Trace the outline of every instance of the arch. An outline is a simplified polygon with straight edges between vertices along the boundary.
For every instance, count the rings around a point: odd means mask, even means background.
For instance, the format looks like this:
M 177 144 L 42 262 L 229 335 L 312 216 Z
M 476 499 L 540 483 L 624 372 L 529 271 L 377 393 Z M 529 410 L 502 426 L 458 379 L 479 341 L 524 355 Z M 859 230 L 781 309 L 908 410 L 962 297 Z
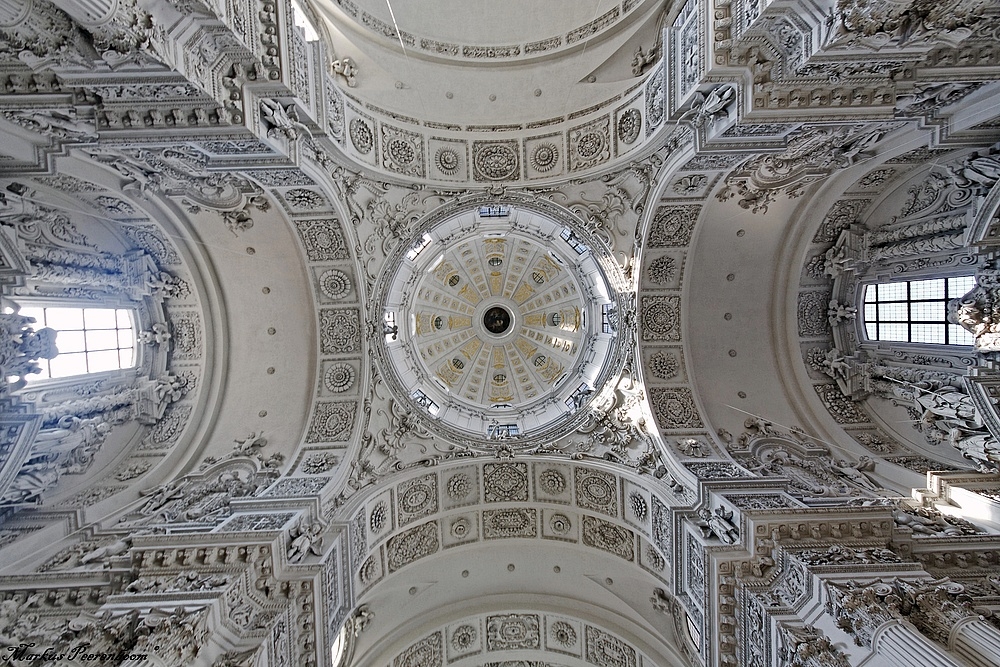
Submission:
M 547 605 L 511 606 L 508 595 L 493 599 L 480 600 L 475 606 L 460 604 L 450 608 L 444 613 L 421 621 L 419 631 L 407 633 L 380 649 L 357 658 L 358 667 L 388 663 L 402 667 L 439 667 L 445 663 L 468 667 L 476 665 L 534 665 L 538 661 L 570 667 L 605 664 L 627 667 L 653 666 L 674 667 L 687 663 L 679 653 L 661 645 L 654 648 L 645 641 L 625 638 L 630 635 L 646 634 L 628 620 L 609 616 L 606 610 L 572 600 L 559 601 L 547 597 Z M 421 637 L 415 641 L 408 639 L 415 634 Z
M 684 635 L 663 621 L 650 597 L 655 589 L 672 591 L 685 584 L 674 570 L 679 555 L 673 547 L 675 527 L 667 508 L 678 505 L 672 491 L 654 477 L 629 474 L 609 465 L 534 457 L 499 461 L 454 462 L 396 477 L 392 483 L 362 490 L 337 513 L 349 519 L 349 570 L 354 603 L 367 606 L 375 616 L 376 635 L 361 635 L 357 656 L 387 655 L 386 641 L 402 652 L 399 637 L 378 636 L 377 632 L 402 631 L 401 622 L 422 628 L 406 634 L 412 643 L 429 635 L 433 621 L 460 603 L 481 614 L 512 613 L 508 596 L 519 591 L 551 611 L 567 614 L 589 605 L 594 623 L 616 617 L 618 623 L 635 624 L 623 639 L 640 632 L 656 654 L 677 661 Z M 404 610 L 383 606 L 387 599 L 399 599 Z M 528 654 L 518 654 L 503 659 L 529 659 Z M 364 656 L 359 664 L 370 664 Z

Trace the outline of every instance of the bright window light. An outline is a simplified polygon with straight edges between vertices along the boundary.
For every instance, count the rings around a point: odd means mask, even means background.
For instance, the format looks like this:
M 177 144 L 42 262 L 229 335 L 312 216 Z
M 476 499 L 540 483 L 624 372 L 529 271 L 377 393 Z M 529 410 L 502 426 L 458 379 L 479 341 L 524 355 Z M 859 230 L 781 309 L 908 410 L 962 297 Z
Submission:
M 864 322 L 867 339 L 873 340 L 970 346 L 974 344 L 974 335 L 960 326 L 947 321 L 947 306 L 949 301 L 962 296 L 976 285 L 973 275 L 923 280 L 873 284 L 865 286 Z
M 319 41 L 319 36 L 313 25 L 305 12 L 301 6 L 296 0 L 292 0 L 292 7 L 293 21 L 295 26 L 303 31 L 303 36 L 307 42 Z
M 56 344 L 59 354 L 51 360 L 41 359 L 37 361 L 42 373 L 29 375 L 26 380 L 57 378 L 129 368 L 135 365 L 135 347 L 136 337 L 130 311 L 126 309 L 115 309 L 21 306 L 19 315 L 35 318 L 34 329 L 48 327 L 57 331 Z
M 340 667 L 344 657 L 347 645 L 347 626 L 345 625 L 340 631 L 335 639 L 331 648 L 331 665 L 334 667 Z

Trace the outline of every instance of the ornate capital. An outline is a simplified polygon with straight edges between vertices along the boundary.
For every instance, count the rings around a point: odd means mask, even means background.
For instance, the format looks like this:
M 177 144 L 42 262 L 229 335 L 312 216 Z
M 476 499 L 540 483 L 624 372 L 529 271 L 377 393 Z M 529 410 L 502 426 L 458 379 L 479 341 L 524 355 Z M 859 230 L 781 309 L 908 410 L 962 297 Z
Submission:
M 781 650 L 782 664 L 788 667 L 848 667 L 850 663 L 845 655 L 839 650 L 818 630 L 811 626 L 795 626 L 783 623 L 778 623 L 778 631 L 781 642 Z
M 874 634 L 883 624 L 895 619 L 910 621 L 924 636 L 947 646 L 950 631 L 958 621 L 971 616 L 978 616 L 962 584 L 946 580 L 920 581 L 913 582 L 895 579 L 889 582 L 876 582 L 866 585 L 850 582 L 845 585 L 830 584 L 828 589 L 830 594 L 829 609 L 840 627 L 852 635 L 858 645 L 871 647 Z

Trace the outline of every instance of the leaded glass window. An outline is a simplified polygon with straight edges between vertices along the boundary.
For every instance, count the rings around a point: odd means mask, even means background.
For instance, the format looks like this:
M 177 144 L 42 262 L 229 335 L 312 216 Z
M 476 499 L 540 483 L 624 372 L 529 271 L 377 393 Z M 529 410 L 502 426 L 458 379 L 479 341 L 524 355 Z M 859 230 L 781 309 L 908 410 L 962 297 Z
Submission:
M 23 305 L 19 311 L 20 315 L 32 317 L 37 321 L 33 326 L 36 330 L 45 327 L 57 330 L 56 344 L 59 354 L 51 360 L 38 359 L 41 374 L 32 374 L 27 379 L 63 378 L 77 375 L 130 368 L 135 365 L 136 336 L 131 311 L 126 309 Z
M 974 336 L 962 327 L 947 321 L 947 305 L 950 300 L 964 295 L 975 286 L 974 276 L 953 277 L 871 284 L 865 286 L 864 305 L 864 323 L 866 336 L 869 340 L 954 345 L 973 345 Z

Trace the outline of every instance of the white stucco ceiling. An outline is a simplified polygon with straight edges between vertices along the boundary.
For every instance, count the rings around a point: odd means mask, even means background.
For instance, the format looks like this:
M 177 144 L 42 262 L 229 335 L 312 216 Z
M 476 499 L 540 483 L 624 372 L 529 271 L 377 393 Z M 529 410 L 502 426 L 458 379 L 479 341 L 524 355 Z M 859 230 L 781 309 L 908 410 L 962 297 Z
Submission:
M 355 4 L 370 14 L 388 23 L 395 23 L 399 28 L 421 36 L 441 41 L 497 45 L 540 40 L 564 33 L 596 19 L 604 13 L 620 4 L 614 0 L 552 0 L 542 3 L 532 0 L 438 0 L 416 3 L 403 1 L 363 0 Z
M 648 50 L 657 43 L 655 3 L 626 3 L 626 8 L 607 0 L 561 1 L 552 6 L 523 1 L 507 3 L 480 0 L 472 5 L 445 0 L 426 3 L 392 3 L 366 2 L 350 6 L 329 0 L 315 0 L 312 5 L 322 19 L 335 58 L 349 57 L 358 67 L 357 86 L 345 92 L 377 107 L 409 117 L 441 124 L 505 124 L 549 120 L 614 97 L 637 83 L 631 68 L 636 46 Z

